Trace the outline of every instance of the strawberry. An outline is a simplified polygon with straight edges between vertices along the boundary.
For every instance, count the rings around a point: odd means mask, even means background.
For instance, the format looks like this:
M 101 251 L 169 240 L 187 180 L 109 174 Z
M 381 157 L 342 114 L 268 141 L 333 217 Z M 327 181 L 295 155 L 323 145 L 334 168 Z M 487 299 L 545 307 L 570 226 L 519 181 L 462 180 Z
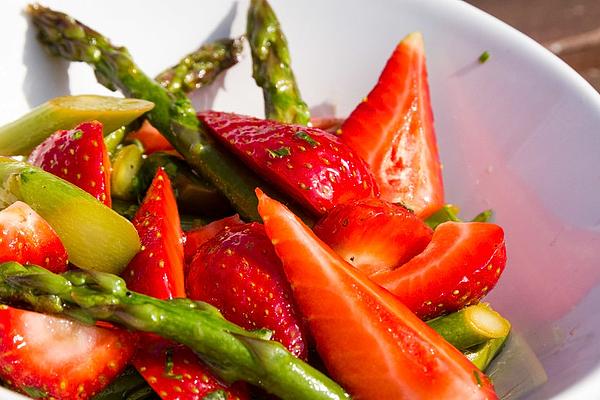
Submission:
M 168 175 L 163 169 L 159 168 L 136 215 L 132 221 L 140 236 L 142 249 L 129 264 L 124 272 L 124 276 L 130 289 L 161 299 L 185 297 L 183 265 L 184 259 L 182 233 L 174 195 Z M 132 361 L 134 366 L 163 400 L 175 399 L 184 400 L 201 399 L 214 392 L 223 391 L 228 399 L 246 398 L 244 389 L 231 389 L 219 381 L 191 350 L 184 346 L 175 345 L 166 340 L 148 335 L 141 335 L 138 350 Z
M 281 260 L 299 309 L 308 322 L 319 354 L 332 377 L 347 389 L 351 397 L 357 399 L 482 399 L 497 399 L 490 381 L 457 350 L 416 316 L 390 293 L 376 285 L 364 274 L 347 263 L 325 244 L 297 217 L 281 204 L 258 191 L 259 201 L 258 209 L 265 225 L 265 230 Z
M 349 200 L 369 197 L 379 192 L 366 164 L 334 135 L 318 129 L 295 125 L 288 125 L 274 121 L 218 112 L 204 112 L 197 115 L 216 137 L 238 155 L 251 167 L 309 210 L 319 215 L 324 213 L 335 205 Z
M 35 148 L 29 157 L 29 163 L 39 167 L 59 177 L 64 179 L 86 191 L 109 207 L 111 206 L 110 187 L 110 163 L 108 153 L 103 140 L 102 125 L 99 121 L 83 122 L 70 131 L 62 130 L 56 132 Z
M 132 335 L 124 331 L 84 325 L 75 321 L 4 306 L 0 306 L 0 373 L 0 377 L 11 387 L 36 398 L 73 399 L 88 399 L 100 391 L 123 370 L 133 353 Z
M 158 395 L 164 400 L 201 400 L 207 398 L 234 400 L 243 400 L 249 398 L 245 385 L 236 384 L 229 387 L 214 377 L 208 367 L 199 361 L 197 356 L 187 347 L 169 342 L 159 338 L 153 341 L 148 339 L 144 345 L 144 351 L 138 351 L 133 362 L 135 367 Z M 208 397 L 211 393 L 215 397 Z M 221 397 L 216 396 L 221 393 Z
M 266 234 L 262 225 L 257 223 L 251 223 L 231 227 L 221 232 L 202 246 L 196 254 L 190 266 L 186 281 L 187 289 L 190 298 L 207 302 L 218 308 L 223 314 L 225 318 L 248 329 L 266 328 L 274 331 L 274 339 L 279 341 L 296 356 L 306 359 L 307 355 L 306 341 L 301 322 L 298 318 L 293 304 L 289 285 L 285 278 L 280 263 Z
M 424 251 L 399 268 L 370 276 L 374 281 L 391 292 L 421 318 L 428 319 L 458 310 L 468 305 L 476 303 L 494 287 L 505 267 L 506 261 L 506 253 L 503 230 L 500 226 L 489 223 L 472 222 L 468 223 L 446 222 L 436 227 L 431 241 Z
M 229 229 L 230 227 L 243 224 L 243 221 L 240 219 L 238 214 L 221 219 L 195 229 L 185 232 L 185 243 L 184 247 L 185 259 L 186 264 L 190 264 L 194 256 L 199 249 L 204 243 L 212 238 L 222 230 L 225 229 Z
M 351 114 L 340 129 L 341 139 L 369 164 L 381 191 L 381 198 L 394 203 L 401 203 L 413 210 L 418 216 L 425 218 L 441 207 L 444 202 L 442 176 L 434 129 L 427 77 L 423 39 L 421 33 L 412 33 L 399 43 L 386 65 L 376 85 Z
M 137 131 L 130 133 L 126 138 L 131 141 L 137 140 L 140 141 L 144 149 L 144 152 L 148 155 L 160 151 L 174 151 L 174 149 L 167 139 L 147 120 L 145 120 Z
M 348 262 L 367 274 L 390 270 L 403 264 L 422 251 L 431 240 L 433 232 L 424 222 L 403 206 L 393 204 L 379 199 L 371 198 L 344 203 L 336 206 L 315 225 L 313 229 L 315 234 Z
M 65 248 L 53 228 L 39 215 L 25 203 L 17 201 L 0 212 L 0 262 L 15 261 L 24 264 L 33 264 L 41 266 L 55 273 L 64 272 L 67 268 L 67 254 Z
M 139 234 L 142 246 L 142 250 L 133 258 L 123 273 L 128 286 L 132 290 L 148 294 L 158 298 L 167 299 L 178 297 L 185 297 L 183 266 L 183 243 L 179 217 L 175 198 L 167 173 L 159 167 L 140 207 L 132 221 Z

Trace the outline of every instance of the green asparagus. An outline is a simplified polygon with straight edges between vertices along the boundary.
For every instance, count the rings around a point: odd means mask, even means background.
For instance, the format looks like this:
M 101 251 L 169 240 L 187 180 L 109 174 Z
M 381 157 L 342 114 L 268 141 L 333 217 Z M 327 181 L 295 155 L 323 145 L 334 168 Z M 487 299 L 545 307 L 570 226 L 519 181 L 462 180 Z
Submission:
M 111 180 L 111 193 L 114 198 L 125 200 L 135 200 L 141 192 L 141 184 L 138 177 L 138 173 L 141 167 L 144 162 L 143 157 L 143 148 L 137 144 L 130 144 L 121 148 L 116 154 L 112 163 Z
M 103 96 L 83 95 L 81 96 L 68 96 L 55 98 L 35 108 L 25 115 L 11 123 L 0 127 L 0 154 L 8 156 L 29 154 L 31 150 L 57 130 L 64 129 L 70 129 L 82 122 L 96 119 L 104 124 L 104 133 L 107 134 L 130 122 L 152 109 L 153 105 L 150 101 L 134 99 L 123 99 Z
M 458 222 L 462 222 L 462 219 L 458 217 L 460 210 L 456 205 L 450 204 L 445 204 L 444 206 L 426 219 L 425 221 L 427 225 L 434 229 L 439 225 L 445 222 L 451 221 Z M 472 222 L 488 222 L 492 220 L 493 216 L 493 210 L 489 209 L 480 213 L 470 220 Z
M 490 339 L 485 342 L 466 351 L 465 356 L 477 367 L 482 371 L 485 371 L 491 362 L 503 347 L 508 337 L 508 334 L 498 338 Z
M 170 93 L 159 84 L 143 73 L 133 60 L 126 48 L 112 45 L 107 38 L 65 14 L 39 5 L 32 5 L 27 10 L 39 32 L 38 38 L 50 52 L 71 61 L 82 61 L 92 66 L 99 82 L 111 90 L 120 89 L 126 96 L 146 99 L 155 103 L 155 108 L 147 114 L 150 121 L 198 173 L 206 178 L 227 197 L 243 218 L 250 220 L 260 220 L 257 210 L 257 200 L 253 190 L 257 187 L 265 187 L 264 183 L 238 161 L 218 147 L 197 119 L 193 107 L 183 92 Z
M 507 336 L 510 330 L 510 323 L 488 305 L 481 303 L 476 305 L 470 306 L 451 314 L 433 319 L 426 323 L 435 330 L 451 344 L 459 350 L 464 350 L 468 349 L 492 339 L 502 338 Z
M 301 97 L 292 69 L 287 42 L 274 11 L 266 0 L 252 0 L 247 14 L 247 36 L 251 49 L 253 64 L 253 76 L 256 82 L 263 90 L 266 118 L 288 123 L 308 125 L 310 118 L 308 107 Z
M 140 242 L 137 232 L 131 223 L 81 189 L 49 173 L 25 163 L 4 157 L 0 157 L 0 209 L 18 200 L 25 202 L 46 220 L 58 234 L 68 253 L 69 261 L 81 268 L 114 272 L 120 272 L 140 249 Z
M 104 137 L 104 142 L 111 162 L 116 154 L 118 148 L 121 144 L 127 132 L 127 128 L 123 126 L 110 133 Z
M 35 311 L 64 315 L 91 324 L 100 320 L 117 324 L 130 329 L 157 334 L 188 346 L 225 382 L 245 381 L 258 386 L 283 399 L 308 400 L 348 398 L 343 389 L 323 374 L 291 354 L 279 343 L 268 339 L 269 331 L 247 331 L 223 318 L 217 309 L 206 303 L 192 301 L 188 299 L 161 300 L 129 291 L 122 279 L 115 275 L 93 271 L 74 270 L 58 275 L 36 266 L 24 266 L 10 261 L 0 265 L 0 301 L 12 304 L 26 304 Z
M 242 38 L 236 38 L 234 39 L 226 38 L 201 46 L 200 48 L 181 59 L 178 64 L 165 70 L 156 77 L 157 81 L 170 92 L 182 91 L 188 93 L 213 82 L 220 73 L 234 65 L 239 61 L 239 56 L 243 49 L 243 43 Z

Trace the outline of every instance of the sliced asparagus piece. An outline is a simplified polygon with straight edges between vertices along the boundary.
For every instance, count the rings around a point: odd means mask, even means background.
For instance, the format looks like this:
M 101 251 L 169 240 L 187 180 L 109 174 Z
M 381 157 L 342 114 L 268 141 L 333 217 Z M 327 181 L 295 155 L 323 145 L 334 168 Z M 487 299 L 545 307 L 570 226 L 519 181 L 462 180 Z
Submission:
M 291 62 L 287 42 L 277 18 L 267 0 L 252 0 L 247 14 L 247 36 L 251 49 L 253 64 L 253 76 L 256 82 L 263 90 L 266 118 L 288 123 L 307 125 L 310 120 L 309 108 L 302 99 L 291 66 Z
M 487 305 L 481 303 L 479 304 L 470 306 L 456 312 L 427 321 L 428 325 L 435 330 L 450 343 L 459 350 L 465 350 L 477 345 L 484 343 L 490 339 L 505 338 L 508 334 L 511 327 L 510 323 Z
M 69 261 L 81 268 L 86 269 L 119 273 L 140 249 L 140 242 L 137 232 L 131 223 L 81 189 L 49 173 L 25 163 L 4 157 L 0 157 L 0 207 L 2 208 L 17 200 L 25 202 L 44 218 L 56 231 L 68 253 Z
M 116 153 L 118 148 L 124 139 L 127 132 L 127 128 L 123 126 L 110 133 L 104 137 L 104 141 L 109 157 L 112 161 Z
M 36 146 L 57 130 L 66 129 L 71 129 L 83 121 L 97 120 L 104 124 L 104 133 L 107 134 L 132 121 L 153 108 L 153 104 L 148 101 L 136 99 L 125 99 L 112 97 L 89 95 L 81 96 L 68 96 L 55 98 L 35 108 L 25 115 L 11 123 L 0 127 L 0 155 L 27 155 Z
M 130 329 L 157 334 L 188 346 L 225 382 L 246 381 L 282 398 L 298 400 L 341 399 L 348 397 L 343 389 L 323 374 L 291 354 L 278 342 L 265 339 L 265 330 L 249 332 L 224 319 L 218 310 L 208 304 L 185 299 L 161 300 L 129 291 L 122 279 L 114 275 L 92 271 L 70 271 L 59 276 L 37 266 L 24 266 L 10 261 L 0 265 L 0 302 L 27 304 L 36 311 L 65 315 L 90 324 L 100 320 L 121 325 Z
M 456 205 L 450 204 L 445 204 L 444 206 L 426 219 L 425 223 L 433 229 L 434 229 L 439 225 L 447 221 L 462 222 L 462 219 L 458 217 L 460 210 Z M 470 220 L 472 222 L 488 222 L 492 220 L 493 216 L 493 210 L 489 209 L 480 213 Z
M 125 48 L 112 45 L 107 38 L 63 13 L 57 12 L 39 5 L 32 5 L 27 10 L 39 32 L 38 38 L 50 52 L 71 61 L 83 61 L 92 66 L 99 82 L 111 90 L 120 89 L 126 96 L 146 99 L 154 103 L 156 107 L 147 115 L 150 121 L 198 173 L 206 178 L 230 200 L 241 216 L 249 220 L 259 220 L 257 209 L 257 200 L 254 194 L 255 187 L 264 187 L 264 183 L 238 161 L 219 147 L 199 123 L 192 105 L 182 92 L 170 93 L 156 82 L 142 72 L 133 61 L 131 56 Z
M 509 335 L 498 338 L 490 339 L 464 352 L 465 356 L 476 366 L 482 371 L 485 371 L 491 362 L 503 347 Z
M 156 77 L 157 81 L 170 92 L 182 91 L 188 93 L 213 82 L 220 73 L 234 65 L 239 61 L 239 56 L 243 49 L 243 43 L 242 38 L 234 38 L 236 39 L 225 38 L 204 45 L 180 60 L 178 64 L 165 70 Z
M 118 150 L 112 162 L 111 183 L 111 193 L 113 197 L 124 200 L 135 200 L 141 192 L 141 183 L 138 177 L 138 173 L 141 167 L 144 162 L 143 157 L 143 149 L 138 144 L 131 144 L 125 146 Z

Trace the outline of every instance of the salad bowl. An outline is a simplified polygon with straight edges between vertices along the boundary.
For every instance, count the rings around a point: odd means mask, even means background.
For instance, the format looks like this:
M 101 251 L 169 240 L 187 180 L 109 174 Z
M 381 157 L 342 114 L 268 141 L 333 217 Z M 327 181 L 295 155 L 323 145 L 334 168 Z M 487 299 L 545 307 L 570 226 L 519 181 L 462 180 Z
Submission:
M 288 38 L 294 70 L 302 93 L 315 117 L 346 116 L 374 84 L 381 69 L 397 42 L 412 31 L 424 33 L 433 110 L 448 202 L 460 205 L 462 214 L 469 216 L 489 207 L 495 211 L 495 221 L 505 229 L 509 261 L 503 279 L 487 300 L 513 323 L 514 335 L 505 352 L 495 361 L 493 379 L 504 398 L 557 399 L 593 398 L 600 388 L 600 310 L 596 306 L 600 298 L 600 138 L 600 95 L 567 65 L 532 40 L 494 18 L 462 2 L 450 0 L 340 0 L 293 2 L 271 1 Z M 204 41 L 244 33 L 246 2 L 179 0 L 166 5 L 158 0 L 104 1 L 48 0 L 43 4 L 67 12 L 106 34 L 117 44 L 126 45 L 140 66 L 152 76 Z M 110 94 L 96 82 L 89 68 L 49 57 L 35 39 L 35 33 L 23 12 L 26 1 L 10 0 L 0 3 L 1 50 L 0 77 L 4 87 L 0 95 L 0 124 L 7 123 L 52 97 L 70 94 Z M 262 94 L 251 78 L 251 60 L 246 48 L 241 62 L 213 85 L 191 96 L 196 109 L 215 109 L 263 117 Z M 0 387 L 1 399 L 22 398 Z M 486 50 L 491 57 L 483 64 L 477 59 Z

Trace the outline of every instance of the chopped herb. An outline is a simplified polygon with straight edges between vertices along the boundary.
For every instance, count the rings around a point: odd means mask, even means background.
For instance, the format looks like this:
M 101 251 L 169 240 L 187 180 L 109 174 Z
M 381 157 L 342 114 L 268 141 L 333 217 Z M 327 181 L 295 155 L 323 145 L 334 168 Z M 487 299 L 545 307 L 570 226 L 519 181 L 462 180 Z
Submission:
M 267 152 L 271 158 L 283 158 L 283 157 L 291 155 L 291 152 L 289 147 L 284 147 L 277 149 L 274 150 L 270 149 L 266 149 Z
M 484 51 L 479 57 L 478 60 L 480 64 L 482 64 L 486 62 L 490 57 L 490 55 L 488 51 Z
M 311 137 L 307 132 L 303 131 L 298 131 L 295 135 L 297 138 L 305 141 L 313 147 L 317 147 L 320 143 Z
M 202 400 L 227 400 L 227 393 L 224 391 L 219 389 L 203 397 Z
M 180 374 L 174 374 L 173 371 L 174 367 L 173 356 L 173 350 L 174 349 L 170 348 L 166 351 L 166 355 L 165 370 L 164 375 L 165 377 L 174 379 L 178 380 L 182 380 L 183 376 Z
M 472 222 L 489 222 L 493 217 L 493 210 L 489 209 L 480 213 L 474 217 L 471 221 Z
M 80 139 L 83 135 L 83 131 L 81 130 L 76 130 L 71 134 L 72 139 L 76 140 Z

